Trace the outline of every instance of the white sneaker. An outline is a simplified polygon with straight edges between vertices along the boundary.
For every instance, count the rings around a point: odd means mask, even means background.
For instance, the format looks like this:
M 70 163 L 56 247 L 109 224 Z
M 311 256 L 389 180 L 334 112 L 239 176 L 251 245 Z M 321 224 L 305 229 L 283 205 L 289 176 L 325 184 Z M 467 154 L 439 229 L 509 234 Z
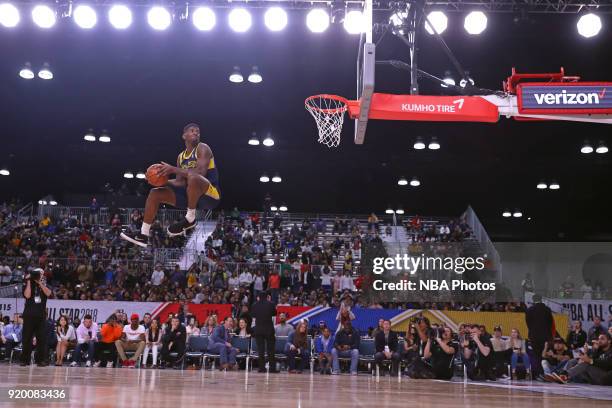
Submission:
M 77 362 L 72 362 L 70 365 L 70 367 L 76 367 L 77 366 Z
M 111 362 L 107 362 L 106 368 L 113 368 L 113 363 Z
M 100 367 L 101 363 L 102 362 L 98 361 L 96 362 L 95 362 L 93 366 L 96 367 Z
M 87 367 L 91 367 L 91 361 L 87 361 L 85 365 Z

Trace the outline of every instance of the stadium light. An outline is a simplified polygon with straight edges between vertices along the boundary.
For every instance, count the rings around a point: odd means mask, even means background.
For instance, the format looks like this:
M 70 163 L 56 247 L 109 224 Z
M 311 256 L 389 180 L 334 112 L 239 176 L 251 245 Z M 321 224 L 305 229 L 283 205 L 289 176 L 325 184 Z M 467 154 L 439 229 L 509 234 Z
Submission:
M 536 187 L 541 190 L 549 188 L 548 187 L 548 185 L 543 181 L 542 181 L 538 183 Z
M 229 77 L 229 81 L 233 83 L 241 83 L 245 80 L 244 79 L 242 75 L 238 66 L 235 66 L 232 73 L 231 73 Z
M 57 206 L 58 204 L 58 202 L 56 200 L 52 199 L 49 201 L 49 205 L 53 206 Z
M 228 20 L 230 27 L 234 31 L 239 33 L 243 33 L 249 30 L 252 24 L 252 19 L 251 15 L 249 11 L 243 8 L 235 8 L 229 13 Z
M 5 27 L 10 28 L 16 27 L 20 21 L 20 14 L 18 9 L 13 5 L 9 3 L 0 4 L 0 24 Z
M 448 25 L 448 18 L 443 12 L 439 11 L 432 11 L 427 15 L 427 19 L 425 23 L 425 29 L 429 34 L 434 35 L 434 29 L 436 33 L 441 34 L 447 29 Z M 429 23 L 430 21 L 433 28 L 433 30 Z
M 402 35 L 404 34 L 404 30 L 402 28 L 408 16 L 408 12 L 398 11 L 391 15 L 390 19 L 389 17 L 389 22 L 391 25 L 394 33 L 398 33 Z
M 456 85 L 456 83 L 454 79 L 452 78 L 451 73 L 450 71 L 445 71 L 442 81 L 441 87 L 447 88 L 449 85 L 452 86 Z
M 399 215 L 403 215 L 404 214 L 404 210 L 402 209 L 399 209 L 395 210 L 395 213 Z
M 194 11 L 192 19 L 194 25 L 198 30 L 205 31 L 210 31 L 216 24 L 216 16 L 214 12 L 211 8 L 207 7 L 199 7 Z
M 131 10 L 127 6 L 123 5 L 115 5 L 111 7 L 108 13 L 108 17 L 109 21 L 114 28 L 122 30 L 128 28 L 132 23 L 133 18 Z
M 270 147 L 274 145 L 275 143 L 273 139 L 268 135 L 263 141 L 263 145 L 267 147 Z
M 275 183 L 279 183 L 282 182 L 282 178 L 277 174 L 276 175 L 272 177 L 271 181 Z
M 132 179 L 134 178 L 134 174 L 130 171 L 128 171 L 124 173 L 123 177 L 127 179 Z
M 45 5 L 36 5 L 32 10 L 32 18 L 35 24 L 42 28 L 50 28 L 54 26 L 56 22 L 56 16 L 54 11 L 49 7 Z
M 288 209 L 286 205 L 285 204 L 281 204 L 281 207 L 280 205 L 279 209 L 281 212 L 285 212 L 289 210 Z
M 145 173 L 141 172 L 139 172 L 136 174 L 136 178 L 139 179 L 145 179 L 146 177 Z
M 97 15 L 94 9 L 87 5 L 78 5 L 73 12 L 73 17 L 76 24 L 80 27 L 84 29 L 91 29 L 96 25 L 97 21 Z
M 415 148 L 413 149 L 420 150 L 425 149 L 425 143 L 424 143 L 422 138 L 421 137 L 417 137 L 417 139 L 413 146 Z
M 278 207 L 277 207 L 274 205 L 273 204 L 270 208 L 271 211 L 278 211 Z
M 287 25 L 288 21 L 287 13 L 282 8 L 278 7 L 270 7 L 266 12 L 264 16 L 264 21 L 266 26 L 272 31 L 280 31 L 284 29 Z
M 410 182 L 410 186 L 415 187 L 417 187 L 421 185 L 421 182 L 415 177 L 413 177 Z
M 578 33 L 582 36 L 586 38 L 590 38 L 596 36 L 600 31 L 602 27 L 602 23 L 600 18 L 597 14 L 589 13 L 581 16 L 577 23 L 577 27 Z
M 257 146 L 260 144 L 260 140 L 256 137 L 256 133 L 254 132 L 253 131 L 251 138 L 249 139 L 248 144 L 252 146 Z
M 261 176 L 259 180 L 261 181 L 259 182 L 266 183 L 270 181 L 270 178 L 265 174 Z
M 390 208 L 389 208 L 387 209 L 386 209 L 385 213 L 388 214 L 394 214 L 394 210 Z
M 511 213 L 509 210 L 505 210 L 502 212 L 502 216 L 505 218 L 507 218 L 511 217 L 512 214 Z
M 401 186 L 409 185 L 408 184 L 408 182 L 406 178 L 405 177 L 401 177 L 398 181 L 397 184 Z
M 149 24 L 153 29 L 158 30 L 165 30 L 171 25 L 172 17 L 169 11 L 163 7 L 159 6 L 156 6 L 151 8 L 147 14 L 147 20 Z
M 94 142 L 96 141 L 96 137 L 93 133 L 93 130 L 91 129 L 89 129 L 87 133 L 84 135 L 84 139 L 85 141 Z
M 609 150 L 607 146 L 603 141 L 600 141 L 595 151 L 599 154 L 603 154 L 608 153 Z
M 523 216 L 523 213 L 519 210 L 518 209 L 516 210 L 512 213 L 513 218 L 514 217 L 515 218 L 519 218 Z
M 478 35 L 482 33 L 487 27 L 487 16 L 481 11 L 473 11 L 466 16 L 464 22 L 464 27 L 467 32 L 471 35 Z
M 593 152 L 594 150 L 591 144 L 587 141 L 586 140 L 580 150 L 581 153 L 585 154 L 589 154 Z
M 38 76 L 40 79 L 49 80 L 53 79 L 53 74 L 48 63 L 45 62 L 40 70 L 39 69 Z
M 469 76 L 469 71 L 465 71 L 465 75 L 467 76 L 467 80 L 464 78 L 461 79 L 459 83 L 460 87 L 465 88 L 469 80 L 470 85 L 473 86 L 474 86 L 475 82 L 473 78 Z
M 306 21 L 307 26 L 311 32 L 316 33 L 321 33 L 327 30 L 330 24 L 330 17 L 326 10 L 320 9 L 313 9 L 307 14 Z
M 48 204 L 46 200 L 39 200 L 38 203 L 40 205 L 46 205 Z
M 549 189 L 553 190 L 557 190 L 560 189 L 560 184 L 558 182 L 554 181 L 552 181 L 549 186 Z
M 32 79 L 35 77 L 34 73 L 31 68 L 31 64 L 28 62 L 24 63 L 24 67 L 20 70 L 19 75 L 21 78 L 26 79 Z
M 432 150 L 437 150 L 441 147 L 439 142 L 438 142 L 436 137 L 434 135 L 431 140 L 428 146 L 429 149 Z
M 358 10 L 351 10 L 346 12 L 346 13 L 343 25 L 346 31 L 350 34 L 359 34 L 363 32 L 365 27 L 364 28 L 365 23 L 363 13 Z
M 110 143 L 111 141 L 111 139 L 106 130 L 103 130 L 101 135 L 98 140 L 103 143 Z
M 0 175 L 3 176 L 8 176 L 10 175 L 10 171 L 6 168 L 1 168 L 0 171 Z
M 261 75 L 258 70 L 258 68 L 257 66 L 253 66 L 252 69 L 252 73 L 249 75 L 248 80 L 249 82 L 254 83 L 259 83 L 263 81 L 263 79 Z

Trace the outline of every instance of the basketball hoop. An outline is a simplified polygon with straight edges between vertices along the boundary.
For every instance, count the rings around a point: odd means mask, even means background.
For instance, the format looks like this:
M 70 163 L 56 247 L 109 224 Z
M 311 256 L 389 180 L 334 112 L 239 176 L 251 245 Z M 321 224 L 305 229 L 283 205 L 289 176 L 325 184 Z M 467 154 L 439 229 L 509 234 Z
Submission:
M 340 142 L 343 123 L 344 119 L 344 115 L 348 108 L 348 99 L 335 95 L 321 94 L 309 97 L 305 101 L 305 106 L 315 120 L 318 128 L 319 135 L 318 142 L 324 144 L 329 147 L 337 147 Z

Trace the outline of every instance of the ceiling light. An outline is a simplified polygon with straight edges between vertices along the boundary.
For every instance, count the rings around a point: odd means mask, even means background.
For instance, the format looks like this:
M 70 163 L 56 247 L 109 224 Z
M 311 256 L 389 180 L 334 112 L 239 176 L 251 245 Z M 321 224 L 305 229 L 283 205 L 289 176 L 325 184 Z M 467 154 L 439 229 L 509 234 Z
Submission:
M 39 70 L 38 75 L 39 79 L 49 80 L 53 79 L 53 74 L 51 70 L 50 69 L 49 64 L 45 62 L 43 65 L 43 67 Z
M 47 201 L 45 200 L 39 200 L 38 203 L 40 205 L 47 205 Z
M 473 86 L 475 83 L 474 79 L 468 76 L 469 72 L 467 71 L 465 71 L 466 77 L 467 75 L 467 80 L 464 78 L 461 79 L 459 83 L 459 86 L 463 88 L 465 88 L 469 80 L 470 85 Z
M 249 75 L 248 80 L 249 82 L 254 83 L 258 83 L 262 82 L 263 79 L 261 75 L 258 70 L 258 68 L 257 66 L 253 66 L 252 69 L 252 73 Z
M 97 21 L 97 16 L 95 10 L 91 7 L 87 5 L 78 5 L 73 12 L 73 17 L 76 24 L 82 28 L 87 29 L 91 29 L 96 25 Z
M 54 206 L 56 206 L 58 204 L 57 201 L 53 200 L 50 200 L 49 203 L 49 205 Z
M 230 75 L 229 78 L 230 82 L 235 83 L 241 83 L 245 80 L 240 72 L 239 67 L 235 66 L 233 71 Z
M 509 210 L 504 210 L 502 214 L 502 215 L 504 218 L 508 218 L 511 217 L 512 214 L 511 213 Z
M 440 145 L 436 137 L 432 137 L 432 138 L 428 146 L 429 149 L 432 150 L 436 150 L 440 149 Z
M 24 79 L 32 79 L 35 77 L 34 73 L 31 68 L 31 65 L 28 61 L 20 71 L 18 75 Z
M 146 176 L 143 172 L 139 172 L 136 174 L 136 178 L 139 179 L 145 179 L 146 177 Z
M 582 36 L 586 38 L 590 38 L 597 35 L 600 31 L 602 27 L 602 23 L 600 18 L 597 14 L 589 13 L 580 17 L 577 23 L 577 27 L 578 33 Z
M 592 153 L 594 149 L 588 141 L 585 141 L 583 145 L 580 150 L 582 152 L 580 153 L 587 154 Z
M 249 11 L 243 8 L 235 8 L 229 13 L 228 20 L 230 26 L 235 32 L 242 33 L 248 31 L 252 24 L 252 19 L 251 15 Z
M 451 77 L 451 72 L 449 71 L 445 71 L 444 77 L 442 80 L 441 87 L 446 88 L 449 86 L 455 86 L 456 84 L 455 80 Z
M 10 175 L 10 171 L 6 168 L 2 168 L 1 170 L 0 168 L 0 175 L 4 176 L 8 176 Z
M 403 27 L 408 16 L 408 13 L 403 11 L 398 11 L 391 15 L 389 19 L 389 23 L 391 24 L 394 33 L 397 33 L 403 35 L 404 33 Z
M 147 20 L 149 24 L 153 29 L 158 30 L 165 30 L 171 25 L 172 17 L 169 11 L 163 7 L 159 6 L 156 6 L 151 8 L 147 14 Z
M 515 210 L 512 215 L 515 218 L 519 218 L 523 216 L 523 213 L 519 210 Z
M 278 211 L 278 207 L 277 207 L 273 205 L 273 206 L 270 207 L 270 210 L 273 211 Z
M 425 143 L 424 143 L 422 138 L 421 137 L 417 137 L 417 139 L 413 146 L 415 148 L 413 149 L 420 150 L 425 149 Z
M 427 19 L 425 23 L 425 28 L 428 33 L 432 35 L 434 34 L 434 29 L 438 34 L 442 34 L 446 29 L 448 25 L 448 18 L 443 12 L 439 11 L 432 11 L 427 15 Z M 433 30 L 430 25 L 429 22 L 432 22 Z
M 257 139 L 256 134 L 257 133 L 253 132 L 251 137 L 248 141 L 248 144 L 254 146 L 256 146 L 260 144 L 260 142 L 258 138 Z
M 0 24 L 7 28 L 11 28 L 17 26 L 20 20 L 20 16 L 19 11 L 15 6 L 9 3 L 0 4 Z
M 194 11 L 192 19 L 194 25 L 198 30 L 205 31 L 210 31 L 216 24 L 216 16 L 214 12 L 211 8 L 207 7 L 199 7 Z
M 397 184 L 401 186 L 404 186 L 408 184 L 408 182 L 406 178 L 403 177 L 398 180 Z
M 350 10 L 352 11 L 347 11 L 345 17 L 343 25 L 346 31 L 350 34 L 359 34 L 363 32 L 365 27 L 365 23 L 363 13 L 358 10 Z
M 404 210 L 403 209 L 399 209 L 394 212 L 399 215 L 403 215 L 404 214 Z
M 280 183 L 282 181 L 281 177 L 277 174 L 271 178 L 272 182 L 276 183 Z
M 420 186 L 421 182 L 415 177 L 410 181 L 410 185 L 414 187 Z
M 91 128 L 84 136 L 84 140 L 91 142 L 95 142 L 96 141 L 96 137 L 93 133 L 93 131 Z
M 478 35 L 482 33 L 486 29 L 487 25 L 487 16 L 481 11 L 473 11 L 466 16 L 464 22 L 464 27 L 467 32 L 472 35 Z
M 603 141 L 600 141 L 595 151 L 600 154 L 608 153 L 608 148 L 604 143 Z
M 37 25 L 41 28 L 50 28 L 54 26 L 56 22 L 56 16 L 54 11 L 49 7 L 45 5 L 38 5 L 33 8 L 32 13 L 32 18 L 36 25 Z
M 283 204 L 283 205 L 280 206 L 279 209 L 281 212 L 284 212 L 288 211 L 288 210 L 287 206 Z
M 266 183 L 270 181 L 270 178 L 266 175 L 265 174 L 261 176 L 259 180 L 261 181 L 259 182 Z
M 98 140 L 101 142 L 106 143 L 112 142 L 110 137 L 105 130 L 103 130 L 101 135 Z
M 286 26 L 288 21 L 287 13 L 282 8 L 278 7 L 270 7 L 266 12 L 264 16 L 265 25 L 272 31 L 279 31 L 283 30 Z
M 313 9 L 307 14 L 306 23 L 311 32 L 317 33 L 321 33 L 327 30 L 330 24 L 330 19 L 329 15 L 325 10 L 321 9 Z
M 270 147 L 274 145 L 275 143 L 271 136 L 267 136 L 263 141 L 263 145 L 267 147 Z
M 123 5 L 115 5 L 110 8 L 108 15 L 108 19 L 115 29 L 125 29 L 129 27 L 132 23 L 132 12 L 127 6 Z
M 134 174 L 132 172 L 128 171 L 124 173 L 124 178 L 128 179 L 132 179 L 134 178 Z
M 542 181 L 536 185 L 537 189 L 547 189 L 548 187 L 548 185 L 544 182 Z
M 557 190 L 560 189 L 560 184 L 554 181 L 552 181 L 549 186 L 549 189 L 553 190 Z

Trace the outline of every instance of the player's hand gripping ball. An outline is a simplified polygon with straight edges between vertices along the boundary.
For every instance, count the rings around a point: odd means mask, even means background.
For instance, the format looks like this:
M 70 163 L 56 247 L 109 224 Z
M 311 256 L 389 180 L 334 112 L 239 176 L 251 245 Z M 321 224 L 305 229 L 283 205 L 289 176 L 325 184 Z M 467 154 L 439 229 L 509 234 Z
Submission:
M 166 185 L 169 179 L 168 176 L 160 176 L 158 173 L 160 169 L 161 165 L 159 164 L 154 164 L 149 166 L 146 172 L 146 179 L 150 185 L 156 187 L 160 187 Z

